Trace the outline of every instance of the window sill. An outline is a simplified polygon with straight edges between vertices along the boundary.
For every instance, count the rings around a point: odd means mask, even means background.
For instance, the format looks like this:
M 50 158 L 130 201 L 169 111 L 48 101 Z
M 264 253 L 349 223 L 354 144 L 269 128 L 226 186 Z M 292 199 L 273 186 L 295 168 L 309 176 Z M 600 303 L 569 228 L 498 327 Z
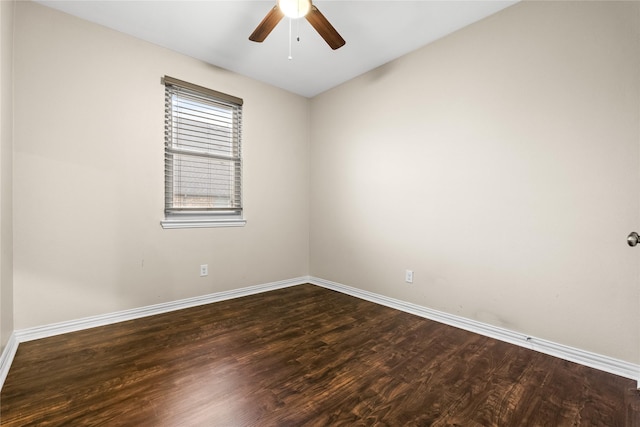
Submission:
M 242 219 L 230 219 L 170 219 L 161 221 L 160 223 L 163 229 L 172 229 L 195 228 L 206 228 L 229 227 L 242 227 L 246 225 L 246 220 Z

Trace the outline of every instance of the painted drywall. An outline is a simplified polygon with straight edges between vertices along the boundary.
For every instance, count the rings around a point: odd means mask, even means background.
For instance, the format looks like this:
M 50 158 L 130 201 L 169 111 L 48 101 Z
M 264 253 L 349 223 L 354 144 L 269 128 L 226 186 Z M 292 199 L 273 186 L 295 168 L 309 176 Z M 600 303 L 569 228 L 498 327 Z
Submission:
M 0 349 L 5 347 L 13 330 L 13 204 L 12 194 L 13 98 L 13 25 L 14 1 L 1 1 L 0 6 Z
M 309 100 L 31 2 L 17 2 L 15 23 L 14 124 L 14 308 L 15 330 L 307 275 L 308 271 Z M 159 223 L 163 219 L 164 99 L 163 74 L 244 98 L 243 157 L 243 191 L 246 227 L 163 230 Z M 199 278 L 200 264 L 208 264 L 209 276 Z
M 311 208 L 310 275 L 630 362 L 640 363 L 638 252 L 626 246 L 626 235 L 638 227 L 640 115 L 640 2 L 523 2 L 314 98 L 311 104 Z M 405 269 L 414 270 L 414 284 L 405 284 Z

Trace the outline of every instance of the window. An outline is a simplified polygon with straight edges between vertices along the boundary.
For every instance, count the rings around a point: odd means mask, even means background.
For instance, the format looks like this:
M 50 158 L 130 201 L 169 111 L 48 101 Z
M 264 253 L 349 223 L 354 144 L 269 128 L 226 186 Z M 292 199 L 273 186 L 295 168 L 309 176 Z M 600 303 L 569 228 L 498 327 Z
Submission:
M 165 76 L 163 80 L 165 87 L 165 220 L 161 222 L 163 228 L 234 226 L 244 225 L 241 192 L 241 145 L 242 99 L 218 92 Z

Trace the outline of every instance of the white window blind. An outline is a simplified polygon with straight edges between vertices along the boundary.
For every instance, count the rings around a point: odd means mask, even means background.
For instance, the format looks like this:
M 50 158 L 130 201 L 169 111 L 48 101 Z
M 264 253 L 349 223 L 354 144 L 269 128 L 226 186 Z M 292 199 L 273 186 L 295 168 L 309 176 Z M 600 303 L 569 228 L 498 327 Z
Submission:
M 165 87 L 165 215 L 166 219 L 238 218 L 242 217 L 241 173 L 242 169 L 241 149 L 242 100 L 238 98 L 165 76 L 163 80 Z

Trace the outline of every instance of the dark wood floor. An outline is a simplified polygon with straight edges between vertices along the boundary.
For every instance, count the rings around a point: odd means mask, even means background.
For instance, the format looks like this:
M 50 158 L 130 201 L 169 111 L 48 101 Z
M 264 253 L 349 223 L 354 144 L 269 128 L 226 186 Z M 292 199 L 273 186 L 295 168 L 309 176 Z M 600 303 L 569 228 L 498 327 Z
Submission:
M 198 426 L 498 426 L 625 426 L 629 406 L 624 399 L 636 385 L 633 381 L 565 361 L 311 285 L 304 285 L 21 344 L 0 395 L 1 426 L 57 425 Z

